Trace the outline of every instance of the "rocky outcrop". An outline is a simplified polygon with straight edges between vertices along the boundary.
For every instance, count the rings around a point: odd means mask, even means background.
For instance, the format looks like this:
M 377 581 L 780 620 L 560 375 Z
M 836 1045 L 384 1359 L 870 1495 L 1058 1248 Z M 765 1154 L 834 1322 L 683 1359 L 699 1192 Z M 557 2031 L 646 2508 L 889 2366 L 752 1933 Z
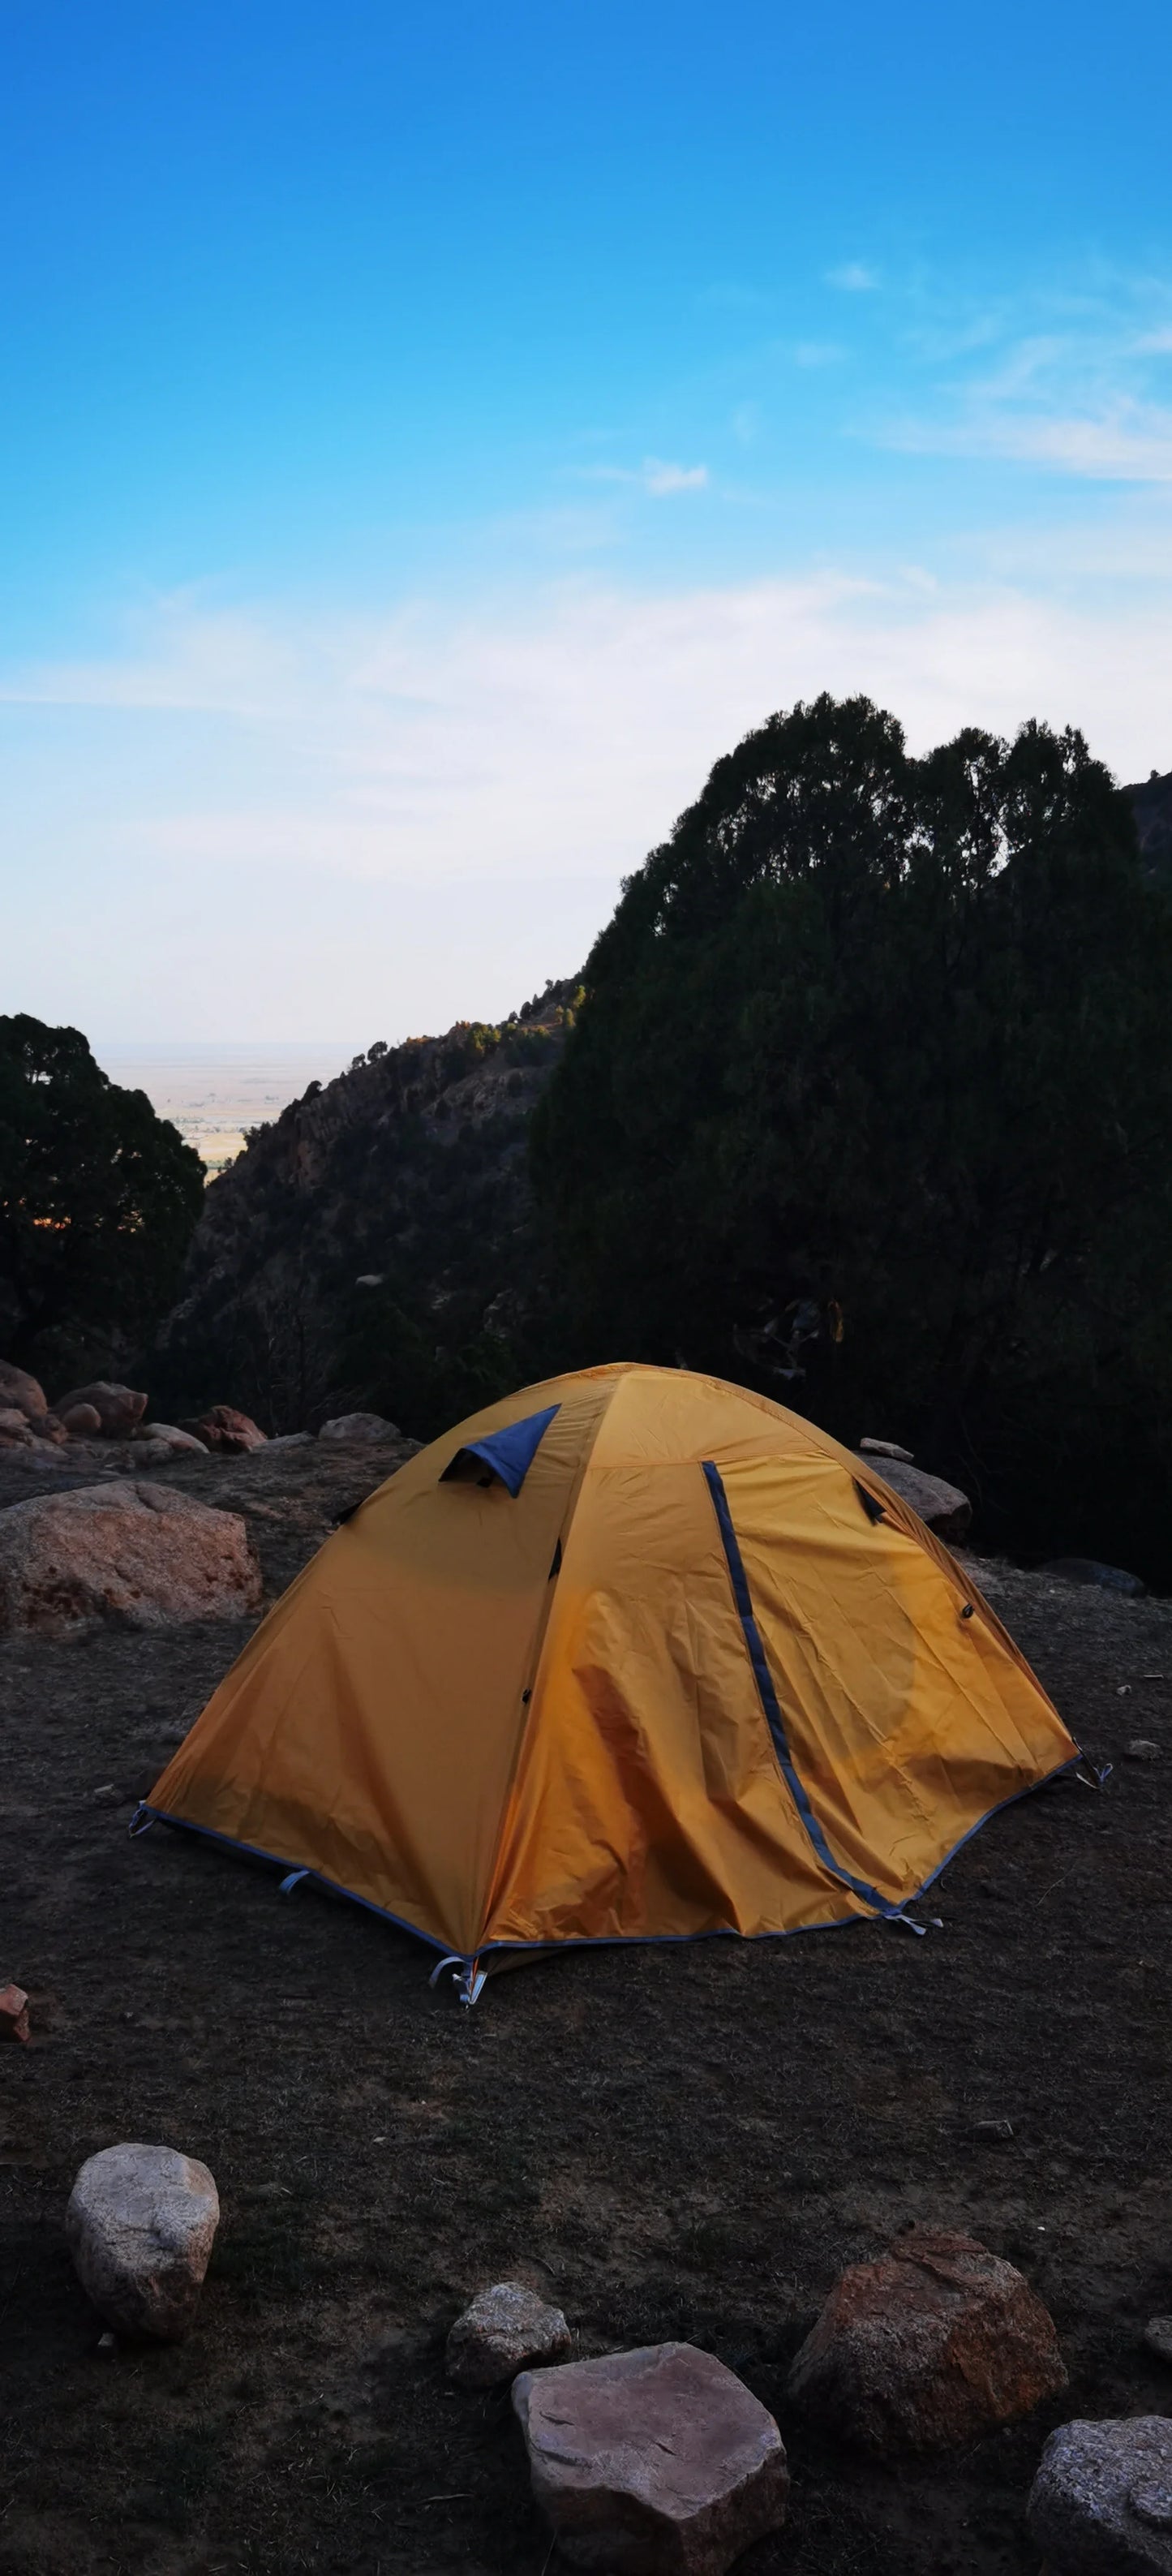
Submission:
M 66 2238 L 81 2284 L 108 2324 L 128 2336 L 178 2340 L 192 2324 L 218 2225 L 219 2203 L 214 2179 L 205 2164 L 166 2146 L 128 2142 L 90 2156 L 77 2175 L 66 2214 Z
M 528 1121 L 563 1045 L 575 987 L 563 984 L 499 1027 L 460 1023 L 444 1036 L 373 1049 L 327 1087 L 315 1084 L 273 1123 L 254 1132 L 232 1166 L 208 1187 L 176 1307 L 158 1337 L 151 1363 L 151 1387 L 170 1418 L 187 1421 L 214 1396 L 225 1394 L 274 1432 L 297 1430 L 362 1408 L 398 1417 L 401 1401 L 415 1406 L 405 1417 L 413 1434 L 429 1428 L 429 1385 L 434 1381 L 434 1429 L 484 1401 L 485 1365 L 503 1343 L 518 1346 L 539 1285 L 527 1165 Z M 499 1362 L 501 1390 L 527 1371 L 506 1354 Z
M 945 2231 L 910 2230 L 878 2261 L 853 2266 L 843 2273 L 790 2370 L 790 2400 L 829 2432 L 876 2455 L 895 2450 L 928 2451 L 961 2446 L 1024 2414 L 1066 2386 L 1066 2375 L 1050 2316 L 1020 2273 L 971 2238 Z
M 609 2576 L 720 2576 L 736 2557 L 785 2520 L 789 2482 L 784 2448 L 774 2419 L 738 2378 L 715 2357 L 687 2344 L 667 2343 L 523 2375 L 514 2383 L 513 2402 L 526 2442 L 535 2499 L 552 2528 L 560 2554 L 573 2565 Z
M 1166 2417 L 1149 2415 L 1121 2420 L 1071 2421 L 1052 2434 L 1045 2447 L 1029 2500 L 1027 2521 L 1036 2546 L 1045 2552 L 1051 2576 L 1172 2576 L 1172 2423 Z
M 570 2351 L 570 2334 L 564 2314 L 522 2284 L 502 2281 L 480 2292 L 455 2322 L 449 2334 L 446 2349 L 447 2374 L 456 2384 L 471 2388 L 499 2386 L 513 2379 L 521 2369 L 562 2360 Z
M 64 1635 L 95 1620 L 115 1620 L 134 1627 L 156 1627 L 200 1619 L 239 1618 L 260 1607 L 261 1577 L 244 1522 L 238 1515 L 209 1507 L 162 1484 L 118 1479 L 16 1503 L 0 1513 L 0 1631 Z

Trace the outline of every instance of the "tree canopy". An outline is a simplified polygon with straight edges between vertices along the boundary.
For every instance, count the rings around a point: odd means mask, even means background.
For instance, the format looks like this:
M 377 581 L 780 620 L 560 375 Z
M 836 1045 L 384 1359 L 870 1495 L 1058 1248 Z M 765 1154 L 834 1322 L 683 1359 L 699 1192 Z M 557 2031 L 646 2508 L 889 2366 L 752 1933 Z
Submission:
M 73 1028 L 51 1028 L 29 1015 L 0 1016 L 0 1352 L 54 1381 L 131 1351 L 175 1294 L 184 1255 L 203 1200 L 203 1165 L 173 1125 L 157 1116 L 144 1092 L 115 1086 L 99 1068 L 83 1035 Z
M 774 717 L 717 764 L 701 797 L 633 878 L 586 965 L 586 1002 L 535 1123 L 535 1174 L 571 1289 L 582 1348 L 710 1369 L 756 1384 L 853 1442 L 864 1432 L 906 1439 L 928 1463 L 966 1476 L 990 1505 L 985 1527 L 1054 1546 L 1056 1496 L 1067 1544 L 1127 1536 L 1128 1495 L 1142 1518 L 1167 1491 L 1172 1447 L 1172 1261 L 1172 907 L 1141 873 L 1132 808 L 1077 733 L 1028 723 L 1011 744 L 972 728 L 920 760 L 909 755 L 899 723 L 865 699 L 823 698 Z

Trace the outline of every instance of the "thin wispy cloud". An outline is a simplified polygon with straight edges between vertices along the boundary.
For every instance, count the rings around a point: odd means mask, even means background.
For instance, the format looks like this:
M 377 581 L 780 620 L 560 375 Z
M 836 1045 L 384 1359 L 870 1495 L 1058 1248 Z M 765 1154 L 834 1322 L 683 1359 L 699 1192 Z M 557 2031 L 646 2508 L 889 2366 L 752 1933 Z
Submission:
M 702 463 L 690 466 L 648 455 L 637 469 L 603 466 L 586 469 L 587 479 L 636 486 L 655 499 L 706 489 L 710 479 L 708 466 Z
M 860 262 L 848 262 L 828 271 L 826 281 L 833 289 L 850 294 L 864 294 L 878 291 L 880 284 L 879 275 L 874 269 Z

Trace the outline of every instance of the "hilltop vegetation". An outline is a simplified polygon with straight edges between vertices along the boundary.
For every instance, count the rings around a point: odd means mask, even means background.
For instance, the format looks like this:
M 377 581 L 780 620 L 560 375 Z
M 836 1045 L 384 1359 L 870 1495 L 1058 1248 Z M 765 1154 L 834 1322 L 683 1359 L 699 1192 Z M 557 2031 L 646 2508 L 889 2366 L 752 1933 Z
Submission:
M 22 1014 L 0 1018 L 0 1354 L 59 1385 L 123 1360 L 154 1326 L 173 1298 L 203 1196 L 203 1167 L 173 1125 L 157 1116 L 144 1092 L 115 1086 L 98 1066 L 82 1033 Z

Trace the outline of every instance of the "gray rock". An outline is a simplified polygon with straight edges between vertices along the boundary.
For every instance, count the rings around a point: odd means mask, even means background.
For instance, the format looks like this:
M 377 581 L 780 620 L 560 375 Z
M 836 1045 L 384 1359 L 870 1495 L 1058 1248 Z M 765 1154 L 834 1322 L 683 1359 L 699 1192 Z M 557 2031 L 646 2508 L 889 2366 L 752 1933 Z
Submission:
M 78 2276 L 91 2300 L 112 2327 L 125 2334 L 177 2340 L 187 2332 L 195 2311 L 218 2224 L 219 2205 L 215 2182 L 205 2165 L 167 2146 L 130 2143 L 108 2148 L 89 2158 L 77 2175 L 66 2213 L 67 2241 Z
M 160 1447 L 165 1446 L 172 1454 L 193 1453 L 198 1456 L 206 1456 L 207 1452 L 205 1443 L 177 1426 L 164 1423 L 140 1423 L 134 1436 L 136 1443 L 150 1443 Z
M 1161 1749 L 1158 1743 L 1150 1739 L 1137 1738 L 1130 1741 L 1126 1748 L 1126 1759 L 1149 1762 L 1161 1759 Z
M 1046 1562 L 1039 1570 L 1044 1575 L 1075 1583 L 1094 1586 L 1118 1592 L 1128 1597 L 1143 1597 L 1146 1587 L 1141 1579 L 1128 1571 L 1094 1560 L 1069 1557 Z
M 914 1464 L 914 1455 L 899 1445 L 882 1439 L 864 1437 L 859 1440 L 859 1452 L 866 1455 L 888 1458 L 910 1465 Z
M 96 1381 L 70 1391 L 60 1398 L 54 1409 L 58 1417 L 69 1426 L 66 1418 L 76 1407 L 90 1407 L 98 1414 L 101 1434 L 108 1438 L 129 1437 L 147 1409 L 147 1394 L 114 1382 Z
M 244 1520 L 160 1485 L 119 1479 L 39 1496 L 0 1511 L 0 1633 L 66 1634 L 94 1620 L 114 1620 L 131 1627 L 152 1628 L 193 1620 L 239 1618 L 260 1607 L 261 1575 Z
M 323 1424 L 318 1437 L 324 1440 L 363 1442 L 375 1442 L 400 1439 L 401 1435 L 397 1426 L 387 1419 L 369 1411 L 354 1411 L 332 1419 Z
M 1164 2362 L 1172 2363 L 1172 2316 L 1156 2316 L 1149 2320 L 1144 2330 L 1143 2341 L 1146 2348 Z
M 524 2367 L 561 2360 L 570 2350 L 570 2334 L 564 2314 L 523 2285 L 505 2281 L 479 2292 L 453 2326 L 447 2340 L 446 2361 L 448 2376 L 461 2386 L 483 2388 L 507 2383 Z
M 950 1544 L 964 1540 L 971 1524 L 972 1508 L 969 1498 L 959 1489 L 926 1472 L 889 1451 L 883 1455 L 880 1468 L 872 1454 L 861 1458 L 873 1475 L 879 1474 L 892 1491 L 910 1506 L 933 1533 Z
M 36 1379 L 10 1362 L 0 1361 L 0 1408 L 17 1410 L 31 1423 L 39 1426 L 47 1412 L 47 1401 L 42 1388 Z
M 1045 2552 L 1054 2576 L 1172 2576 L 1172 2420 L 1151 2414 L 1120 2421 L 1073 2421 L 1059 2428 L 1046 2443 L 1028 2504 L 1029 2529 L 1037 2546 Z
M 269 1448 L 287 1448 L 293 1446 L 314 1445 L 315 1434 L 307 1431 L 272 1436 L 267 1444 Z
M 526 2440 L 535 2499 L 552 2527 L 559 2551 L 572 2565 L 606 2576 L 720 2576 L 747 2546 L 780 2526 L 785 2517 L 789 2480 L 783 2444 L 772 2416 L 718 2359 L 687 2344 L 669 2343 L 520 2375 L 511 2398 Z

